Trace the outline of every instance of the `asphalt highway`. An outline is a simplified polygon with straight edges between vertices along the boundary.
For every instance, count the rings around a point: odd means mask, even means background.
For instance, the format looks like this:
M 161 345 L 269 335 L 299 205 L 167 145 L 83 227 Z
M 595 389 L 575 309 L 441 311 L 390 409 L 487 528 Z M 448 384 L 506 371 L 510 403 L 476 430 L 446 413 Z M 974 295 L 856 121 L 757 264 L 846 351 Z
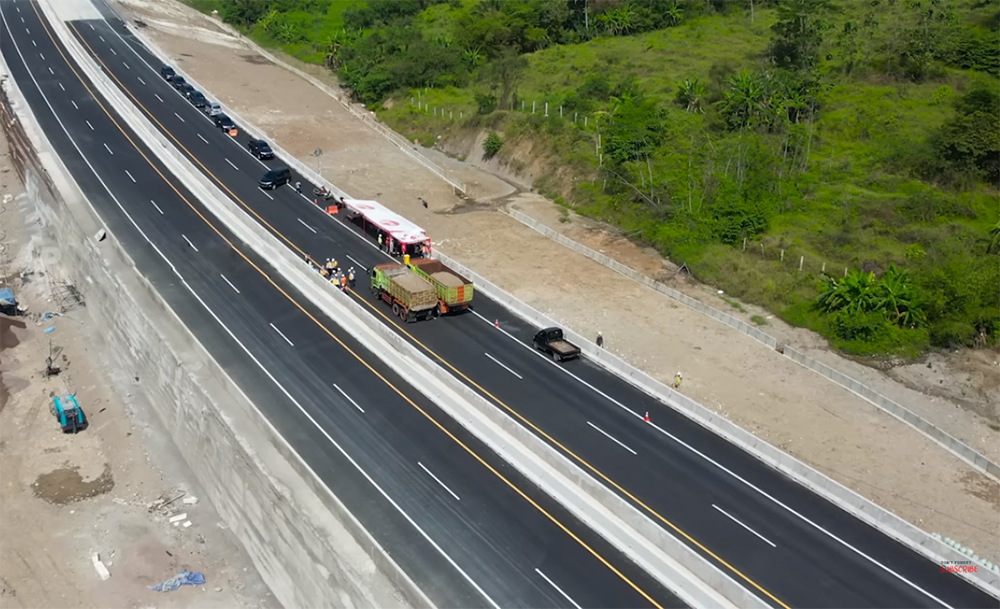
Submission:
M 0 51 L 49 140 L 112 233 L 126 247 L 141 273 L 148 278 L 204 345 L 319 476 L 440 607 L 603 607 L 682 606 L 679 600 L 497 456 L 338 327 L 205 211 L 184 183 L 166 169 L 84 77 L 32 2 L 0 0 Z
M 535 329 L 481 293 L 475 295 L 473 313 L 402 326 L 364 287 L 366 277 L 361 272 L 354 296 L 378 316 L 456 375 L 696 549 L 727 574 L 774 606 L 849 607 L 998 606 L 998 601 L 826 501 L 615 376 L 583 359 L 557 365 L 529 347 Z M 72 23 L 73 30 L 95 59 L 161 131 L 229 196 L 299 255 L 309 254 L 315 259 L 336 258 L 344 265 L 365 268 L 391 260 L 353 226 L 326 214 L 290 186 L 264 193 L 255 185 L 267 168 L 285 164 L 279 159 L 260 162 L 246 152 L 247 134 L 232 138 L 213 127 L 211 122 L 158 75 L 163 61 L 130 34 L 119 20 Z M 313 184 L 293 172 L 292 183 L 302 181 L 304 193 L 312 193 Z M 652 423 L 642 421 L 648 411 Z

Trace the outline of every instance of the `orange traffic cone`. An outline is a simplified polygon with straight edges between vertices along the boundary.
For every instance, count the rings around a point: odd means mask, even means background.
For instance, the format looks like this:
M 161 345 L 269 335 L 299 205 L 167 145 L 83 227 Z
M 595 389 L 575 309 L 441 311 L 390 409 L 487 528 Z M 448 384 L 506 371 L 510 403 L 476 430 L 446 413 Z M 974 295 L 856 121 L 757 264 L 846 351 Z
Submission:
M 495 328 L 499 329 L 499 323 L 498 318 L 496 321 L 495 319 L 494 326 Z
M 645 423 L 646 422 L 650 422 L 650 419 L 648 411 L 646 411 L 643 419 Z

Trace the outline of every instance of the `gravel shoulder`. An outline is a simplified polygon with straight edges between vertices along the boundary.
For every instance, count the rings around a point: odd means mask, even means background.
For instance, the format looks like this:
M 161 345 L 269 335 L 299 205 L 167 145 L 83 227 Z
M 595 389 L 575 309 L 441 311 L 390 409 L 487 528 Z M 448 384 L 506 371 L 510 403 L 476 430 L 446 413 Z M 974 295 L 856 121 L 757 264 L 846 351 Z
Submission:
M 427 229 L 437 247 L 534 307 L 586 335 L 603 334 L 608 348 L 661 381 L 670 382 L 678 369 L 684 373 L 684 393 L 923 529 L 955 538 L 996 562 L 1000 560 L 1000 484 L 972 469 L 906 425 L 882 414 L 863 400 L 742 335 L 577 254 L 527 228 L 499 211 L 501 205 L 512 205 L 577 239 L 723 310 L 735 312 L 710 289 L 680 278 L 662 260 L 579 217 L 560 223 L 558 208 L 535 194 L 514 192 L 511 185 L 468 164 L 448 159 L 447 168 L 469 186 L 474 202 L 457 199 L 450 187 L 352 116 L 342 105 L 309 82 L 272 63 L 231 35 L 229 28 L 174 1 L 115 0 L 122 13 L 147 23 L 146 34 L 215 96 L 267 132 L 277 143 L 356 197 L 377 199 Z M 813 356 L 852 373 L 876 389 L 913 408 L 984 453 L 1000 459 L 1000 427 L 995 426 L 997 401 L 986 390 L 986 410 L 978 412 L 953 401 L 947 392 L 924 396 L 926 374 L 912 368 L 895 372 L 910 385 L 827 352 L 819 338 L 771 319 L 768 331 Z M 970 376 L 970 365 L 986 380 L 999 379 L 995 352 L 980 363 L 930 362 L 943 387 Z M 334 80 L 320 68 L 294 64 L 332 85 Z M 744 305 L 749 315 L 768 314 Z M 971 381 L 962 381 L 972 391 L 982 390 Z M 320 160 L 310 154 L 318 147 L 324 151 Z

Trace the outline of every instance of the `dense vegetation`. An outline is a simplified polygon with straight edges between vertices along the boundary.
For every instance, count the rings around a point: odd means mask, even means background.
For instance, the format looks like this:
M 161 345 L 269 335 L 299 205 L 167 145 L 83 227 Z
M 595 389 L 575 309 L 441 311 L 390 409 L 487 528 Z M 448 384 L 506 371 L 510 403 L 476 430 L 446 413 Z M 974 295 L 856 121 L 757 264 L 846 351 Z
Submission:
M 610 222 L 734 295 L 769 307 L 790 322 L 819 330 L 841 349 L 860 354 L 915 354 L 927 348 L 994 345 L 1000 335 L 1000 8 L 996 0 L 372 0 L 188 0 L 204 9 L 217 8 L 224 19 L 262 42 L 278 45 L 303 60 L 324 64 L 396 129 L 422 141 L 486 130 L 483 153 L 519 168 L 541 157 L 550 170 L 536 185 L 576 211 Z

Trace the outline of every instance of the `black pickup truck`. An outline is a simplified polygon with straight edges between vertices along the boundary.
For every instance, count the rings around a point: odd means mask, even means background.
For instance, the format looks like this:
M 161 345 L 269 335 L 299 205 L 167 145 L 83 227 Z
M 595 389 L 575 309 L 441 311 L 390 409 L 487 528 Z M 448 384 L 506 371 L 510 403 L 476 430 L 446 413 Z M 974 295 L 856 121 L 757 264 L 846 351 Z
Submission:
M 550 327 L 539 331 L 534 337 L 533 342 L 533 346 L 540 351 L 548 354 L 557 362 L 562 362 L 579 356 L 581 352 L 580 348 L 565 339 L 562 329 L 557 327 Z

